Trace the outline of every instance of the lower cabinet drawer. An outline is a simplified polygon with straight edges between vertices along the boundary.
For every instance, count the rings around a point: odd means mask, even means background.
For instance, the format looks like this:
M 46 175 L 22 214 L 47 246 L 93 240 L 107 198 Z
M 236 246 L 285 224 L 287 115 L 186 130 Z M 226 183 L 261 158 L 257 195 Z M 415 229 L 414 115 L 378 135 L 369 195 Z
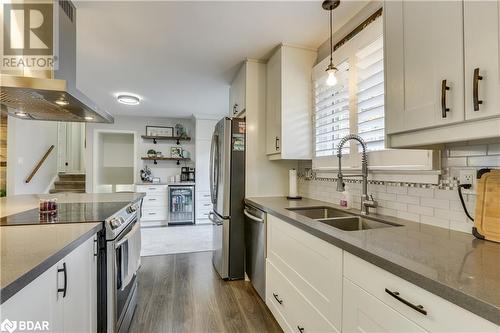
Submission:
M 167 216 L 167 211 L 166 207 L 162 207 L 164 208 L 144 208 L 142 209 L 142 213 L 141 220 L 143 221 L 162 220 L 166 220 Z
M 355 332 L 363 333 L 366 332 L 392 332 L 396 333 L 405 332 L 425 332 L 425 330 L 362 289 L 344 277 L 343 289 L 344 293 L 343 300 L 343 316 L 342 331 L 346 333 Z
M 167 200 L 167 196 L 165 195 L 151 195 L 147 194 L 143 199 L 143 201 L 142 205 L 144 208 L 157 207 L 162 207 L 160 206 L 166 207 L 168 203 Z
M 330 323 L 328 319 L 321 315 L 313 305 L 309 303 L 281 272 L 277 269 L 268 258 L 266 261 L 266 303 L 277 319 L 284 331 L 303 333 L 308 332 L 338 332 L 338 330 Z
M 419 287 L 395 275 L 344 251 L 344 276 L 360 287 L 424 329 L 431 332 L 500 332 L 498 326 L 442 298 Z

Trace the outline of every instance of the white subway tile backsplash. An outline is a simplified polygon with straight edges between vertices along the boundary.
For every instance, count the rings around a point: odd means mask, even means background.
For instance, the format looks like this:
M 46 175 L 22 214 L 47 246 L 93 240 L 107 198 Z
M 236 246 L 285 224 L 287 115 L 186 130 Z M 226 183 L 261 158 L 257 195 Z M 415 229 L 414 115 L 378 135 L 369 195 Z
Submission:
M 465 146 L 451 147 L 449 149 L 449 156 L 452 157 L 458 157 L 479 156 L 486 155 L 487 147 L 486 145 L 467 145 L 469 146 Z
M 437 199 L 453 200 L 458 201 L 459 199 L 458 191 L 456 190 L 449 190 L 439 189 L 435 189 L 434 196 Z
M 397 195 L 396 198 L 397 201 L 411 204 L 419 204 L 420 200 L 420 198 L 415 196 L 401 195 Z
M 434 208 L 430 207 L 426 207 L 418 205 L 408 204 L 407 208 L 408 212 L 428 216 L 434 216 Z
M 427 207 L 431 207 L 445 209 L 449 209 L 449 200 L 438 199 L 430 198 L 421 198 L 420 203 L 423 206 Z
M 467 158 L 465 157 L 451 157 L 443 159 L 442 167 L 466 167 L 467 165 Z
M 408 195 L 424 197 L 430 198 L 434 196 L 434 189 L 430 188 L 426 188 L 410 187 L 408 190 Z
M 404 186 L 385 186 L 387 187 L 386 191 L 387 193 L 402 194 L 407 194 L 408 190 L 408 187 Z
M 500 143 L 496 143 L 494 144 L 489 144 L 487 150 L 487 154 L 490 155 L 500 155 Z
M 492 155 L 494 156 L 486 156 L 468 157 L 468 164 L 469 166 L 478 167 L 491 167 L 500 166 L 500 155 L 498 156 Z
M 500 168 L 500 134 L 498 139 L 478 140 L 471 142 L 462 142 L 446 144 L 441 155 L 442 175 L 439 185 L 432 186 L 419 184 L 413 184 L 392 182 L 386 183 L 382 182 L 370 183 L 368 189 L 379 202 L 379 206 L 376 210 L 378 214 L 394 216 L 422 223 L 470 233 L 473 224 L 466 216 L 458 197 L 457 186 L 461 169 L 478 169 L 484 167 Z M 340 193 L 336 192 L 336 182 L 323 178 L 314 178 L 311 180 L 299 179 L 299 191 L 302 196 L 339 204 Z M 352 196 L 354 208 L 359 209 L 361 192 L 361 182 L 347 182 L 346 187 Z M 476 196 L 468 193 L 465 197 L 465 203 L 470 214 L 474 216 Z M 302 162 L 302 168 L 312 168 L 311 162 Z M 334 173 L 331 178 L 335 178 Z

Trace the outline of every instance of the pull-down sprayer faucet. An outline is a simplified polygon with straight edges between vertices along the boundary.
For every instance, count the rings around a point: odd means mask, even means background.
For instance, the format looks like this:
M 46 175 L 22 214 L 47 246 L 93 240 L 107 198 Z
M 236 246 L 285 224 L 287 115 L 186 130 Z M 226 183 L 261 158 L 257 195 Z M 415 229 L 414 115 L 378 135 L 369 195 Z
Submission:
M 350 134 L 342 138 L 338 146 L 338 168 L 337 191 L 341 192 L 345 191 L 345 185 L 343 181 L 344 177 L 362 177 L 362 185 L 361 208 L 361 214 L 365 215 L 369 215 L 369 208 L 371 207 L 375 208 L 378 204 L 371 195 L 369 198 L 367 191 L 368 183 L 368 171 L 367 154 L 366 150 L 367 146 L 363 139 L 359 136 L 355 134 Z M 362 165 L 361 174 L 343 175 L 341 167 L 342 155 L 342 149 L 345 143 L 350 140 L 356 140 L 361 144 L 362 148 Z

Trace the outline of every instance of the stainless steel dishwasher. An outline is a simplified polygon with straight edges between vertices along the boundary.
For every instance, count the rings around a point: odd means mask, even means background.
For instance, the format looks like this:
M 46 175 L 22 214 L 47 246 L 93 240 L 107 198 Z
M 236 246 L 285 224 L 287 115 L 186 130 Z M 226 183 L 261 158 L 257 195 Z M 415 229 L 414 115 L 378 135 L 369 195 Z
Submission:
M 245 256 L 246 273 L 250 280 L 254 288 L 263 300 L 265 301 L 265 283 L 266 275 L 265 271 L 266 259 L 266 229 L 267 225 L 265 212 L 250 205 L 245 205 L 244 212 L 245 216 L 245 248 L 246 258 Z

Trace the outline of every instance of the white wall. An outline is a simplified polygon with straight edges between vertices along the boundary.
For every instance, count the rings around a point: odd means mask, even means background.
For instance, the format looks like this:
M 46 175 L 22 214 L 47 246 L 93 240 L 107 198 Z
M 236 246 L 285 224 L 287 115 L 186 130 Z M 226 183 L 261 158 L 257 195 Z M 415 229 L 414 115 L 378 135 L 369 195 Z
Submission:
M 26 120 L 18 119 L 10 116 L 8 117 L 7 158 L 7 193 L 9 196 L 23 194 L 33 194 L 46 193 L 57 174 L 57 148 L 58 126 L 58 122 Z M 26 179 L 49 148 L 53 144 L 55 147 L 29 184 L 24 183 Z
M 253 61 L 247 61 L 246 66 L 247 87 L 246 88 L 246 159 L 246 197 L 259 196 L 283 196 L 288 195 L 288 171 L 289 169 L 298 167 L 297 161 L 270 161 L 266 153 L 266 65 Z
M 137 167 L 136 180 L 140 180 L 139 173 L 146 163 L 152 170 L 153 176 L 161 178 L 161 181 L 168 181 L 170 176 L 180 174 L 180 168 L 184 163 L 178 166 L 175 161 L 158 161 L 158 165 L 154 165 L 152 161 L 144 161 L 140 158 L 146 155 L 147 149 L 152 149 L 162 152 L 164 156 L 170 156 L 170 147 L 176 146 L 176 141 L 159 141 L 158 144 L 153 144 L 152 140 L 145 140 L 140 137 L 146 134 L 146 125 L 155 126 L 169 126 L 173 127 L 178 123 L 183 124 L 192 140 L 190 141 L 181 141 L 181 146 L 191 153 L 192 162 L 185 163 L 188 166 L 194 166 L 195 150 L 195 140 L 194 121 L 191 119 L 159 118 L 145 117 L 116 116 L 114 124 L 94 124 L 88 123 L 86 131 L 86 169 L 87 173 L 86 182 L 86 192 L 93 192 L 93 167 L 94 132 L 97 130 L 122 131 L 135 131 L 137 143 L 137 156 L 135 156 Z

